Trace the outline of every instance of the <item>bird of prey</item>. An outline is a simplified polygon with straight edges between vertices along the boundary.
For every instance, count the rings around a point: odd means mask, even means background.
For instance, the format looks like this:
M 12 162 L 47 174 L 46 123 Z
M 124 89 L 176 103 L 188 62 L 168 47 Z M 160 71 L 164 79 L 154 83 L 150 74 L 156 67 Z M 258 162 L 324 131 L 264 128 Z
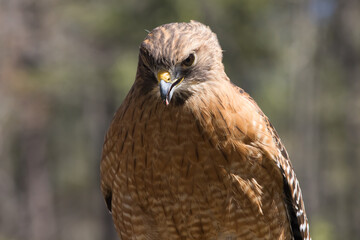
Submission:
M 272 125 L 253 99 L 242 89 L 232 84 L 224 71 L 222 60 L 222 51 L 216 35 L 206 26 L 198 22 L 192 21 L 188 23 L 171 23 L 160 26 L 151 31 L 141 44 L 135 82 L 114 117 L 105 138 L 100 169 L 101 173 L 101 189 L 119 235 L 122 240 L 135 239 L 215 239 L 239 240 L 245 239 L 310 239 L 309 228 L 299 183 L 294 172 L 287 153 Z

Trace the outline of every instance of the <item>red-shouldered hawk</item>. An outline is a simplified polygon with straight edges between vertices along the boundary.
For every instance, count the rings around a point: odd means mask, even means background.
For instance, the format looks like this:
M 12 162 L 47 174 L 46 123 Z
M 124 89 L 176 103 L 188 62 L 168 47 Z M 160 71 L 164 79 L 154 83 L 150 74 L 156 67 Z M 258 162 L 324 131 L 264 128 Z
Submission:
M 270 122 L 251 97 L 240 88 L 233 85 L 225 73 L 222 61 L 222 51 L 215 34 L 206 26 L 198 22 L 192 21 L 188 23 L 173 23 L 160 26 L 151 31 L 141 44 L 136 79 L 130 91 L 114 117 L 105 139 L 101 164 L 101 188 L 117 230 L 122 240 L 134 239 L 310 239 L 309 228 L 300 188 L 286 151 Z

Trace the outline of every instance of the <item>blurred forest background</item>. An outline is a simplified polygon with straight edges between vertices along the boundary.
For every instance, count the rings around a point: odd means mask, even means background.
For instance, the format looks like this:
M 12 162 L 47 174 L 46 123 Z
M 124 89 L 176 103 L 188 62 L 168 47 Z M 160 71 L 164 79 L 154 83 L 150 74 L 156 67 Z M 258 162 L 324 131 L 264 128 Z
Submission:
M 104 134 L 114 113 L 134 81 L 139 45 L 146 35 L 146 31 L 167 22 L 197 20 L 210 26 L 217 34 L 224 51 L 224 64 L 229 77 L 252 95 L 277 129 L 289 153 L 301 184 L 310 223 L 310 229 L 314 240 L 329 239 L 360 239 L 360 0 L 286 0 L 173 0 L 126 1 L 116 0 L 0 0 L 0 240 L 24 240 L 75 239 L 80 240 L 117 239 L 111 220 L 99 190 L 99 164 Z

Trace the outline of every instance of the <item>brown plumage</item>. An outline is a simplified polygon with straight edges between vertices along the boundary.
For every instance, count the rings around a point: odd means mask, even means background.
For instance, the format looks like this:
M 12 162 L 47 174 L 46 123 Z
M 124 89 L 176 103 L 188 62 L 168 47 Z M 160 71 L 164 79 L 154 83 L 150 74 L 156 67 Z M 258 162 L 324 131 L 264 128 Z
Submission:
M 122 240 L 136 239 L 310 239 L 308 224 L 300 188 L 286 151 L 273 127 L 252 98 L 240 88 L 233 85 L 225 74 L 222 62 L 222 52 L 215 34 L 203 24 L 192 21 L 188 23 L 175 23 L 163 25 L 154 29 L 141 44 L 136 79 L 129 93 L 115 115 L 105 139 L 101 164 L 101 188 L 119 234 Z

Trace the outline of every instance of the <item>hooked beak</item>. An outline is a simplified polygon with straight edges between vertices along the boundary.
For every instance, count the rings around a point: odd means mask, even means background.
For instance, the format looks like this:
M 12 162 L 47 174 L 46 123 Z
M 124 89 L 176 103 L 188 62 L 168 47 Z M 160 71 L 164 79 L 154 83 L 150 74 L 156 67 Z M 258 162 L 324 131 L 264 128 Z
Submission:
M 168 71 L 160 70 L 157 75 L 158 83 L 159 81 L 160 93 L 161 98 L 167 106 L 170 102 L 174 92 L 175 88 L 182 82 L 184 78 L 177 78 L 173 80 L 172 81 L 171 76 L 169 72 Z

